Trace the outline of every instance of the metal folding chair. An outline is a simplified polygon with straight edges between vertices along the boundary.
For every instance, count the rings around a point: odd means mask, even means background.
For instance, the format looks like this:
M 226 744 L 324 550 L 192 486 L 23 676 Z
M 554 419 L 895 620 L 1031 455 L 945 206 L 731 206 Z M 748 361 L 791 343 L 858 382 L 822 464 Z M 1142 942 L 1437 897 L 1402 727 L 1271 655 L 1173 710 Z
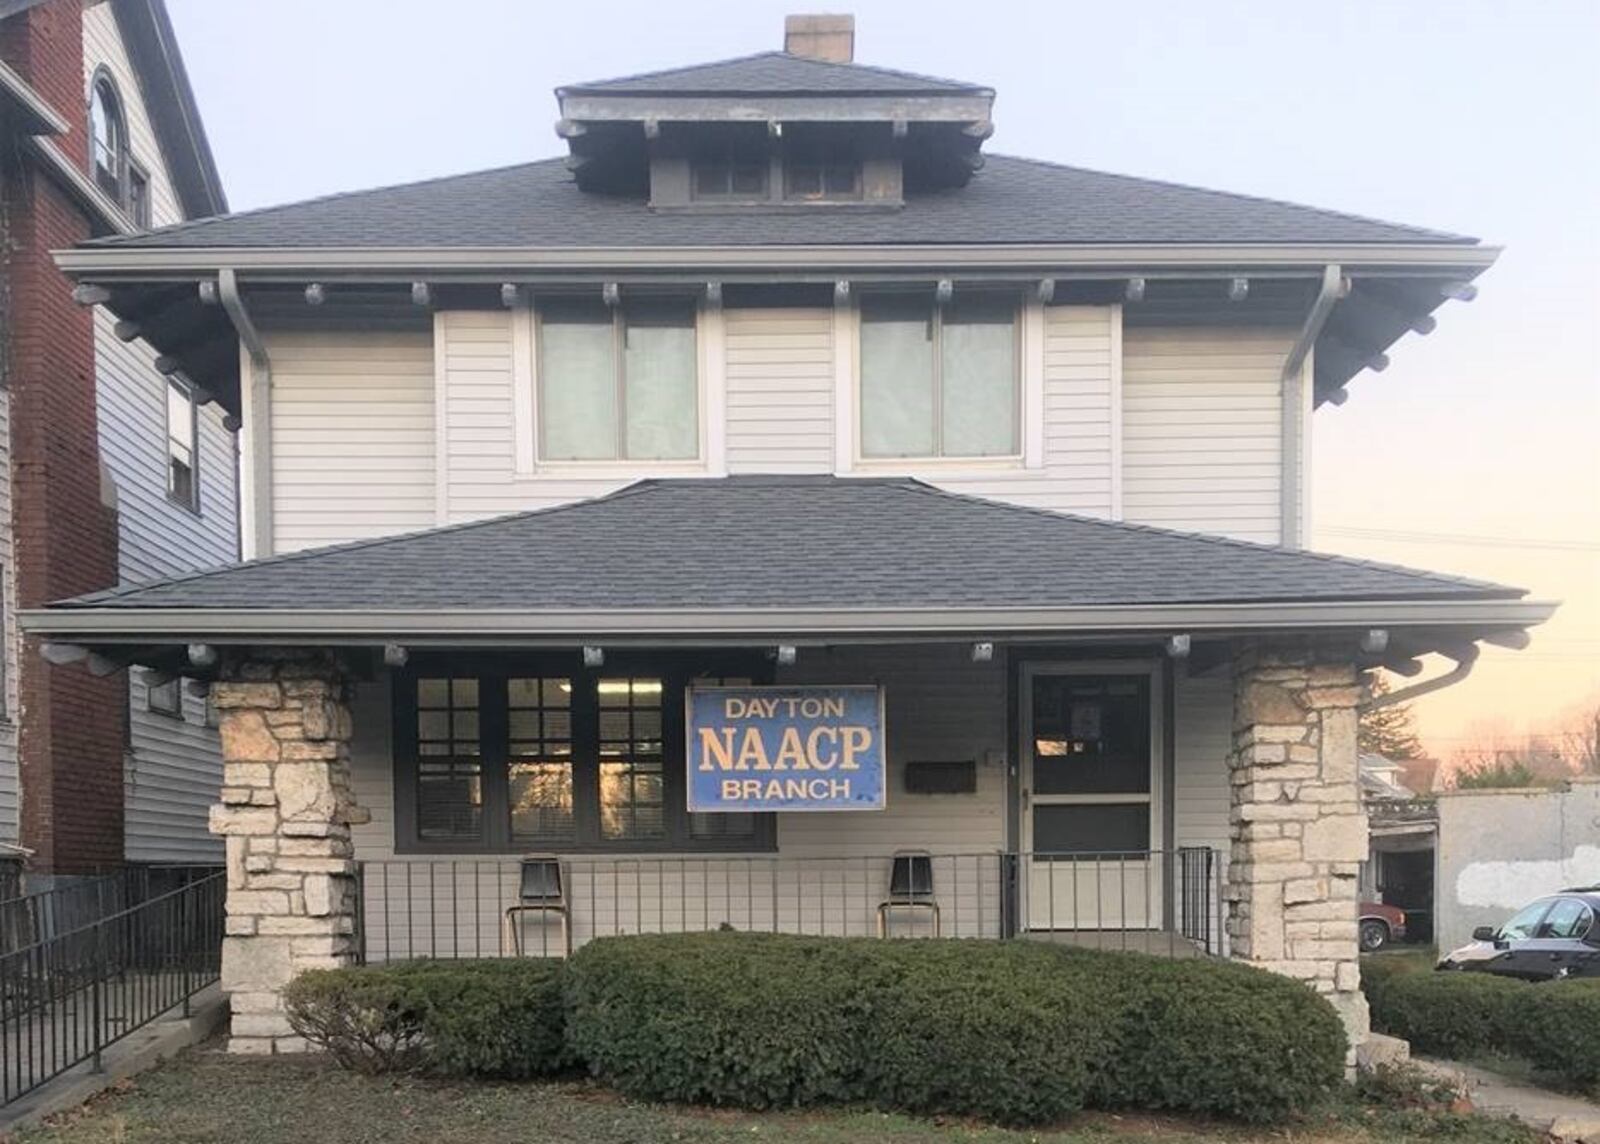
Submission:
M 519 902 L 506 909 L 503 922 L 502 955 L 523 956 L 523 914 L 539 913 L 542 925 L 552 913 L 560 923 L 562 955 L 571 954 L 571 943 L 569 911 L 565 900 L 561 864 L 557 858 L 538 856 L 523 858 L 520 870 Z
M 877 925 L 879 938 L 887 938 L 889 915 L 893 910 L 928 910 L 931 914 L 934 937 L 941 935 L 941 917 L 939 905 L 934 895 L 933 864 L 931 854 L 925 851 L 900 851 L 893 854 L 887 898 L 877 907 Z

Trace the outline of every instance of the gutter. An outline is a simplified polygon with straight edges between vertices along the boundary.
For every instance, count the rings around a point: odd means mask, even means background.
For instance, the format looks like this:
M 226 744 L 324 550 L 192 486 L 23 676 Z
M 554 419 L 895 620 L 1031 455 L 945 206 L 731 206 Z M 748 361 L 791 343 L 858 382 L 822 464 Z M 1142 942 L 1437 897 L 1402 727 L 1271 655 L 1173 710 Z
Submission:
M 1316 342 L 1339 300 L 1348 295 L 1349 283 L 1339 263 L 1329 263 L 1323 270 L 1319 291 L 1285 360 L 1280 377 L 1281 420 L 1280 539 L 1285 547 L 1302 548 L 1305 539 L 1302 507 L 1309 476 L 1303 469 L 1306 450 L 1304 416 L 1306 369 Z
M 1024 270 L 1070 280 L 1138 272 L 1157 278 L 1165 271 L 1190 278 L 1199 269 L 1221 275 L 1230 270 L 1301 277 L 1334 264 L 1363 271 L 1470 277 L 1494 263 L 1499 247 L 1440 243 L 1392 244 L 1339 245 L 1010 244 L 722 246 L 483 248 L 218 247 L 86 246 L 52 252 L 61 270 L 77 277 L 208 276 L 224 265 L 253 278 L 335 272 L 409 282 L 420 273 L 445 273 L 492 283 L 518 273 L 568 273 L 576 281 L 601 281 L 618 274 L 651 271 L 666 273 L 746 270 L 756 274 L 811 270 L 833 276 L 855 270 L 868 274 L 895 271 L 941 275 L 960 269 Z
M 1378 710 L 1409 701 L 1453 685 L 1465 679 L 1472 671 L 1479 657 L 1481 649 L 1475 642 L 1445 653 L 1454 661 L 1454 666 L 1448 671 L 1441 675 L 1368 700 L 1358 705 L 1358 710 L 1363 713 Z
M 810 637 L 818 640 L 854 636 L 933 638 L 982 635 L 992 637 L 1115 634 L 1169 635 L 1175 631 L 1222 635 L 1276 629 L 1368 630 L 1374 627 L 1422 629 L 1418 635 L 1459 644 L 1463 630 L 1489 632 L 1537 625 L 1555 613 L 1555 602 L 1512 599 L 1412 601 L 1338 601 L 1319 603 L 1112 605 L 1052 608 L 821 608 L 542 610 L 453 609 L 273 610 L 254 608 L 164 608 L 65 606 L 20 611 L 19 626 L 27 634 L 95 644 L 182 644 L 195 642 L 370 645 L 396 641 L 423 644 L 530 646 L 542 642 L 569 646 L 576 642 L 727 642 L 728 638 Z
M 265 344 L 247 309 L 232 267 L 217 271 L 216 296 L 232 324 L 249 359 L 241 397 L 243 416 L 240 475 L 240 541 L 243 560 L 271 555 L 273 530 L 271 486 L 272 458 L 271 407 L 272 366 Z

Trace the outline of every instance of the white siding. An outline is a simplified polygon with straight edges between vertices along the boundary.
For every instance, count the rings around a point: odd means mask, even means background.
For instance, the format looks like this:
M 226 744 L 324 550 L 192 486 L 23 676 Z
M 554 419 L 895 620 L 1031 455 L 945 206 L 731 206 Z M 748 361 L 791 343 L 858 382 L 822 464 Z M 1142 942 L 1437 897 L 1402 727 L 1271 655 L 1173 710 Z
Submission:
M 829 473 L 834 463 L 834 356 L 832 311 L 816 309 L 731 309 L 725 314 L 727 409 L 727 466 L 730 473 Z
M 1230 670 L 1219 668 L 1200 678 L 1188 676 L 1182 664 L 1174 666 L 1174 842 L 1177 847 L 1208 846 L 1219 849 L 1225 856 L 1229 848 L 1231 789 L 1228 759 L 1232 744 L 1233 686 Z
M 18 834 L 18 797 L 19 779 L 16 720 L 18 709 L 17 681 L 19 640 L 15 618 L 15 585 L 11 461 L 10 391 L 0 385 L 0 842 L 16 842 Z
M 436 498 L 432 337 L 425 331 L 348 331 L 302 330 L 272 332 L 265 337 L 272 364 L 272 513 L 275 551 L 283 552 L 353 539 L 410 531 L 434 525 Z
M 1274 330 L 1129 327 L 1124 333 L 1123 362 L 1124 507 L 1126 520 L 1268 543 L 1278 543 L 1281 526 L 1282 451 L 1281 367 L 1293 341 L 1293 331 Z
M 101 455 L 117 490 L 120 579 L 129 583 L 230 562 L 236 558 L 236 466 L 234 436 L 223 426 L 223 412 L 215 403 L 200 410 L 197 421 L 199 513 L 174 503 L 167 498 L 167 380 L 153 369 L 154 351 L 142 342 L 124 343 L 113 334 L 113 318 L 103 309 L 96 312 L 96 382 Z M 220 756 L 216 732 L 205 724 L 204 702 L 186 696 L 184 718 L 178 719 L 149 711 L 143 681 L 134 672 L 130 684 L 130 747 L 125 763 L 126 855 L 137 862 L 220 859 L 221 843 L 207 832 L 207 811 L 220 785 Z M 110 72 L 121 97 L 128 126 L 131 155 L 149 174 L 152 222 L 156 227 L 182 221 L 182 214 L 109 3 L 84 9 L 85 93 L 100 67 Z

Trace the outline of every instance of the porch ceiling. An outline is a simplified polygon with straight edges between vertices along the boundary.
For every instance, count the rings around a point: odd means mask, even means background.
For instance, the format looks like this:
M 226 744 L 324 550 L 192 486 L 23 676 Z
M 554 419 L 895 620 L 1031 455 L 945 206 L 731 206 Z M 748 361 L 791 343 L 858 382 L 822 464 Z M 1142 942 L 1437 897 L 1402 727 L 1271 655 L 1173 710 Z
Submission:
M 783 635 L 1140 632 L 1389 626 L 1483 632 L 1540 622 L 1551 610 L 1513 587 L 1343 558 L 1025 508 L 948 493 L 910 479 L 751 477 L 644 481 L 597 500 L 419 533 L 288 555 L 85 596 L 25 614 L 27 630 L 53 636 L 146 643 L 263 638 L 359 642 L 459 636 L 479 643 L 544 636 L 574 642 L 597 636 L 702 637 Z

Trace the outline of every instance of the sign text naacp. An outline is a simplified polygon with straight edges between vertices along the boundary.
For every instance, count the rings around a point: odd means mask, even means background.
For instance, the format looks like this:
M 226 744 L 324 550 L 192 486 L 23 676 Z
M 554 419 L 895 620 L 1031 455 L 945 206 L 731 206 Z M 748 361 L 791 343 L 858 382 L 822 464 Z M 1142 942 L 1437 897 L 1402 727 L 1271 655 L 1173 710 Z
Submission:
M 885 773 L 881 691 L 875 686 L 776 687 L 697 687 L 690 690 L 687 702 L 689 811 L 726 812 L 814 810 L 873 810 L 884 808 Z

